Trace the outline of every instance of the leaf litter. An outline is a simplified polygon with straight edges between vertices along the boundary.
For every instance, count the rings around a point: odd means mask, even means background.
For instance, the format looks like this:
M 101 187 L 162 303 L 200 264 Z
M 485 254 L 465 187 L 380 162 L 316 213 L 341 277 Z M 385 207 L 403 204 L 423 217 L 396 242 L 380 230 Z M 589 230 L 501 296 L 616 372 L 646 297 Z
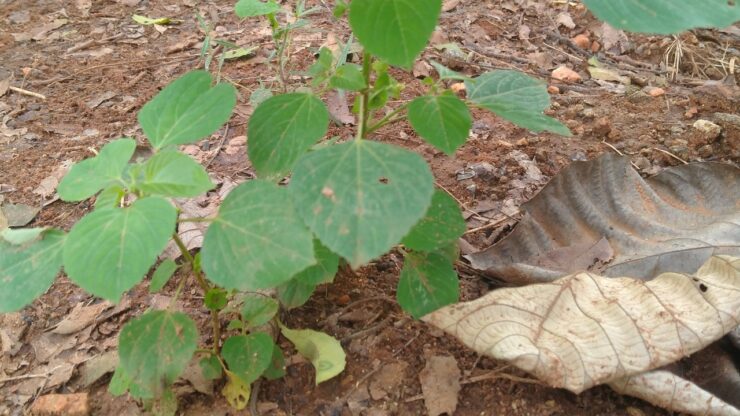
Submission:
M 624 158 L 606 155 L 594 161 L 577 162 L 562 171 L 536 197 L 522 206 L 523 218 L 512 233 L 494 246 L 469 256 L 472 266 L 498 279 L 522 286 L 498 290 L 475 300 L 452 305 L 424 317 L 426 321 L 450 333 L 479 353 L 510 362 L 550 385 L 579 393 L 598 384 L 607 384 L 620 393 L 636 396 L 669 410 L 698 414 L 740 414 L 738 399 L 722 393 L 722 386 L 736 385 L 740 375 L 727 350 L 711 346 L 737 327 L 740 320 L 740 169 L 717 163 L 695 163 L 668 169 L 647 180 L 640 177 Z M 696 358 L 709 355 L 725 361 L 711 382 L 691 374 L 702 369 Z

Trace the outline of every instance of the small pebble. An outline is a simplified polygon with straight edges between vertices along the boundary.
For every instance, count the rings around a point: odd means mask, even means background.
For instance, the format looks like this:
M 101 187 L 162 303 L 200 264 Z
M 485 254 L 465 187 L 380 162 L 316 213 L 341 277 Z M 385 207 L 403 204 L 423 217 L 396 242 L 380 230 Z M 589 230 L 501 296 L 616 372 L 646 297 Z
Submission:
M 708 120 L 700 119 L 693 123 L 693 128 L 699 131 L 704 135 L 707 140 L 713 140 L 717 138 L 721 133 L 721 127 L 718 125 Z
M 578 73 L 569 68 L 565 66 L 561 66 L 554 70 L 551 75 L 554 79 L 566 82 L 575 83 L 579 82 L 583 79 Z

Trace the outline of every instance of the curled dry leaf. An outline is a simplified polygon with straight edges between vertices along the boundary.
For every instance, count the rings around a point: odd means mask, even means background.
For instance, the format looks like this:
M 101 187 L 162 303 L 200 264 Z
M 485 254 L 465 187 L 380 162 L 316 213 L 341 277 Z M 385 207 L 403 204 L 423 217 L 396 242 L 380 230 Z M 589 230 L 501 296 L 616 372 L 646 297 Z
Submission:
M 573 163 L 558 175 L 532 200 L 521 206 L 524 216 L 513 232 L 505 239 L 484 251 L 468 256 L 472 266 L 498 279 L 516 283 L 548 282 L 575 271 L 588 270 L 607 276 L 626 276 L 647 279 L 664 272 L 694 273 L 711 255 L 723 254 L 740 256 L 740 169 L 719 163 L 695 163 L 667 169 L 654 177 L 645 180 L 631 167 L 628 159 L 609 154 L 592 161 Z
M 651 402 L 659 406 L 680 412 L 708 416 L 740 416 L 740 411 L 736 408 L 721 400 L 711 393 L 669 371 L 661 370 L 656 370 L 621 379 L 610 383 L 610 387 L 622 394 L 638 397 Z
M 496 290 L 474 301 L 452 305 L 425 316 L 424 320 L 450 333 L 481 354 L 508 361 L 555 387 L 561 387 L 577 393 L 598 384 L 615 381 L 669 364 L 704 348 L 737 326 L 740 319 L 740 258 L 717 256 L 710 259 L 693 275 L 665 273 L 647 282 L 630 278 L 609 278 L 585 272 L 569 275 L 551 283 Z

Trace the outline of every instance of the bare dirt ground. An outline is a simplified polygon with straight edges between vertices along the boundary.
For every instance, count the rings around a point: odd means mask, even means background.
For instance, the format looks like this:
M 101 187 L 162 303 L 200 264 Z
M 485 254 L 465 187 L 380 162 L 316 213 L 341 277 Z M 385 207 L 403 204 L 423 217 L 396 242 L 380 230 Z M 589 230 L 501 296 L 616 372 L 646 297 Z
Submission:
M 485 1 L 450 2 L 423 60 L 434 59 L 473 77 L 490 69 L 518 69 L 549 82 L 553 103 L 549 114 L 566 123 L 575 135 L 569 139 L 547 134 L 535 135 L 484 112 L 478 112 L 470 140 L 450 159 L 422 142 L 406 124 L 378 131 L 377 138 L 420 152 L 431 162 L 439 186 L 453 194 L 464 207 L 471 232 L 465 235 L 469 249 L 481 249 L 500 239 L 515 225 L 519 207 L 570 161 L 591 159 L 605 152 L 621 152 L 645 175 L 655 174 L 665 167 L 697 160 L 740 161 L 740 130 L 737 73 L 740 56 L 737 26 L 724 31 L 700 30 L 674 38 L 627 35 L 604 27 L 577 2 Z M 203 66 L 199 53 L 204 35 L 197 27 L 196 12 L 214 25 L 216 37 L 244 46 L 258 46 L 254 55 L 224 63 L 222 79 L 237 86 L 241 98 L 227 129 L 185 150 L 203 163 L 222 186 L 254 177 L 242 139 L 253 108 L 248 97 L 258 86 L 277 87 L 269 28 L 263 19 L 239 21 L 233 13 L 233 0 L 110 0 L 104 1 L 0 0 L 0 204 L 24 204 L 41 209 L 29 225 L 68 228 L 91 208 L 91 203 L 67 204 L 53 199 L 53 186 L 65 166 L 89 156 L 108 141 L 123 136 L 134 137 L 145 146 L 135 116 L 141 106 L 178 75 Z M 320 288 L 306 305 L 282 316 L 289 326 L 324 330 L 341 340 L 347 352 L 347 370 L 338 377 L 315 387 L 311 365 L 293 356 L 284 379 L 259 384 L 253 405 L 263 415 L 390 415 L 427 414 L 419 376 L 432 356 L 453 356 L 462 377 L 455 415 L 659 415 L 667 412 L 599 386 L 579 395 L 542 386 L 521 372 L 468 351 L 451 338 L 403 314 L 394 301 L 401 257 L 391 254 L 356 272 L 341 272 L 334 284 Z M 164 294 L 150 295 L 144 283 L 127 294 L 118 306 L 101 304 L 61 276 L 44 296 L 18 313 L 0 315 L 0 414 L 18 415 L 47 393 L 88 393 L 93 415 L 135 415 L 141 412 L 139 404 L 125 396 L 114 398 L 107 391 L 119 327 L 150 306 L 165 304 L 174 288 L 168 287 Z M 298 31 L 290 51 L 290 88 L 299 88 L 319 46 L 349 37 L 347 24 L 334 20 L 324 1 L 308 0 L 307 5 L 321 8 L 308 18 L 311 25 Z M 181 415 L 219 415 L 250 414 L 231 410 L 215 387 L 192 374 L 177 385 Z M 393 107 L 423 91 L 420 78 L 434 72 L 420 63 L 412 73 L 394 72 L 407 87 Z M 195 286 L 179 305 L 200 323 L 201 336 L 206 340 L 211 332 Z M 474 299 L 489 290 L 489 284 L 461 265 L 462 299 Z M 589 74 L 587 60 L 594 55 L 608 68 L 631 82 L 595 80 Z M 140 26 L 131 20 L 132 14 L 178 19 L 181 23 L 162 27 Z M 575 71 L 581 79 L 569 83 L 552 78 L 552 71 L 563 65 Z M 711 121 L 722 129 L 715 134 L 692 127 L 699 118 Z M 11 86 L 42 94 L 44 98 L 1 88 L 9 74 Z M 70 331 L 49 331 L 64 319 L 74 324 Z M 334 127 L 330 133 L 349 137 L 354 127 Z M 528 169 L 522 160 L 533 161 L 541 176 Z

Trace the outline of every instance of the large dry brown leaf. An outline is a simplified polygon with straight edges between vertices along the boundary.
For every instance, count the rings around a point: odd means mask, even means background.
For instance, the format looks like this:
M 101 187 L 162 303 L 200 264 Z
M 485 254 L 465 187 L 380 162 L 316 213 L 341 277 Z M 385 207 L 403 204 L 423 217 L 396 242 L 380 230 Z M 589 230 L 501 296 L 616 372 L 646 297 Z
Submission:
M 562 171 L 534 198 L 522 206 L 523 218 L 511 235 L 492 247 L 468 257 L 473 267 L 485 271 L 495 278 L 515 283 L 526 283 L 552 281 L 566 274 L 587 270 L 607 276 L 626 276 L 647 279 L 665 272 L 695 272 L 710 256 L 721 254 L 740 256 L 740 169 L 719 163 L 697 163 L 667 169 L 655 177 L 645 180 L 631 168 L 628 159 L 609 154 L 588 162 L 576 162 Z
M 424 320 L 448 332 L 479 353 L 510 362 L 553 386 L 579 392 L 598 384 L 614 381 L 664 366 L 702 349 L 712 343 L 737 326 L 740 319 L 740 258 L 718 256 L 710 258 L 693 276 L 667 272 L 647 282 L 630 278 L 609 278 L 584 272 L 561 278 L 551 283 L 496 290 L 474 301 L 452 305 L 426 316 Z

